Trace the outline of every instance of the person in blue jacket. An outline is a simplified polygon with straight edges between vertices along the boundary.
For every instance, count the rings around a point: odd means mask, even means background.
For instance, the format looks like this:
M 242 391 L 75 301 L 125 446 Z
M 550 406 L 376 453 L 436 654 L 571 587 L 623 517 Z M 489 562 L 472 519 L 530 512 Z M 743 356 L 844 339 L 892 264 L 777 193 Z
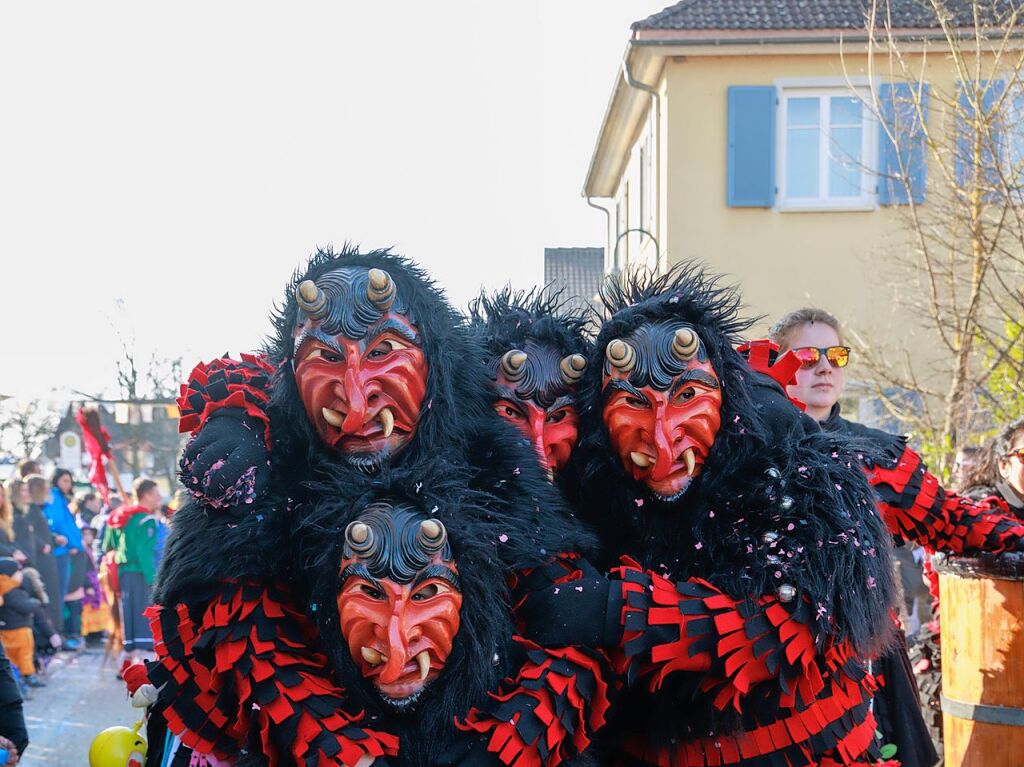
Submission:
M 73 480 L 71 472 L 65 469 L 57 469 L 51 480 L 52 485 L 50 502 L 44 506 L 43 511 L 54 537 L 53 554 L 57 564 L 59 580 L 59 597 L 58 604 L 62 605 L 66 594 L 71 570 L 71 558 L 81 550 L 82 544 L 81 533 L 69 506 L 69 501 L 72 497 Z M 65 648 L 71 650 L 77 649 L 77 639 L 71 638 L 65 642 Z

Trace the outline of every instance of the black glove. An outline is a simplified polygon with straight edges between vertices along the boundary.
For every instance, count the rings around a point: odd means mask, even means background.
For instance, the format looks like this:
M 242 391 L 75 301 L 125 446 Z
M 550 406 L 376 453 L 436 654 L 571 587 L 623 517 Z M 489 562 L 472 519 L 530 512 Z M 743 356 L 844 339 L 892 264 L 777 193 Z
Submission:
M 263 493 L 270 475 L 269 455 L 264 439 L 264 425 L 260 420 L 248 415 L 241 408 L 224 408 L 214 412 L 187 445 L 180 463 L 180 481 L 198 501 L 217 508 L 228 508 L 252 503 Z
M 621 582 L 610 580 L 585 560 L 576 561 L 582 574 L 581 578 L 559 584 L 548 584 L 527 594 L 516 611 L 516 616 L 523 625 L 523 636 L 543 646 L 557 646 L 616 647 L 621 640 L 623 630 L 620 619 L 623 602 Z
M 469 733 L 460 731 L 451 745 L 436 758 L 436 767 L 502 767 L 502 763 L 497 754 L 487 751 L 486 744 L 486 739 L 475 733 Z

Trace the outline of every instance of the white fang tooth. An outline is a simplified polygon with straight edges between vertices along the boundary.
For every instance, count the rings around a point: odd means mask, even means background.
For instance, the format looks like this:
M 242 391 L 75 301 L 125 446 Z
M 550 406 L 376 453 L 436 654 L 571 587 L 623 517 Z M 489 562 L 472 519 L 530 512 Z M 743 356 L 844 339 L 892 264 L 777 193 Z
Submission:
M 378 416 L 382 426 L 384 439 L 390 437 L 394 429 L 394 417 L 392 412 L 389 407 L 384 407 L 379 411 Z
M 421 681 L 425 681 L 430 670 L 430 659 L 427 651 L 422 651 L 415 656 L 415 659 L 419 667 Z
M 341 414 L 334 410 L 324 407 L 322 410 L 322 414 L 325 421 L 336 428 L 341 428 L 344 418 Z
M 695 457 L 693 447 L 686 449 L 683 454 L 683 458 L 686 464 L 688 474 L 693 475 L 696 465 Z
M 649 456 L 640 452 L 634 451 L 630 453 L 630 458 L 635 465 L 641 468 L 649 467 L 651 462 Z
M 371 665 L 375 666 L 380 664 L 385 660 L 385 656 L 376 650 L 365 646 L 364 645 L 361 649 L 362 658 Z

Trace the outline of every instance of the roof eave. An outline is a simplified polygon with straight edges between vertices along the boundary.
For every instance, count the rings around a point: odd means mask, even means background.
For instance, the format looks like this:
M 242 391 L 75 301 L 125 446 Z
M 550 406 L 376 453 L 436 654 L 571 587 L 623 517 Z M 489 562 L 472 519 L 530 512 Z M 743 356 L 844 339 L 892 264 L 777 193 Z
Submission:
M 651 95 L 628 85 L 624 80 L 621 61 L 591 158 L 583 188 L 584 197 L 609 198 L 615 196 L 618 186 L 629 160 L 629 151 L 650 105 Z M 654 87 L 659 87 L 662 53 L 638 48 L 631 41 L 624 54 L 623 61 L 627 62 L 635 78 Z
M 833 43 L 846 42 L 866 42 L 871 38 L 866 29 L 837 28 L 817 29 L 784 29 L 776 30 L 754 29 L 679 29 L 633 28 L 632 44 L 638 46 L 738 45 L 749 44 Z M 905 28 L 892 30 L 894 39 L 907 42 L 945 39 L 945 33 L 939 28 Z M 964 28 L 955 30 L 959 34 L 974 34 L 973 29 Z M 886 37 L 886 31 L 879 30 L 875 37 Z

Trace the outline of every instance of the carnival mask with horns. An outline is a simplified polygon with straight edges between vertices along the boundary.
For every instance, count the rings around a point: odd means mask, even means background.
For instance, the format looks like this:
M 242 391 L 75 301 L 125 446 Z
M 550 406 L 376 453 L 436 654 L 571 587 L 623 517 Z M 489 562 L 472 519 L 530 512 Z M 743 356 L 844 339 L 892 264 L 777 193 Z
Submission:
M 552 346 L 534 343 L 531 339 L 524 344 L 525 348 L 508 350 L 495 362 L 496 394 L 495 409 L 501 417 L 514 424 L 533 446 L 542 464 L 551 476 L 565 466 L 577 441 L 578 421 L 572 395 L 586 368 L 586 359 L 578 353 L 562 357 Z
M 405 447 L 414 435 L 425 395 L 428 368 L 415 318 L 405 309 L 393 277 L 386 270 L 361 267 L 342 267 L 298 284 L 294 295 L 299 310 L 294 335 L 293 358 L 296 384 L 308 417 L 323 442 L 343 453 L 354 465 L 372 469 Z
M 400 708 L 409 707 L 444 668 L 460 625 L 461 595 L 459 577 L 443 523 L 408 507 L 376 502 L 346 527 L 337 599 L 341 633 L 358 668 L 388 703 Z
M 603 418 L 613 447 L 625 471 L 642 483 L 657 497 L 668 502 L 679 498 L 701 472 L 720 426 L 722 398 L 720 382 L 696 330 L 680 321 L 641 325 L 626 337 L 613 339 L 605 346 L 605 362 L 602 383 Z

